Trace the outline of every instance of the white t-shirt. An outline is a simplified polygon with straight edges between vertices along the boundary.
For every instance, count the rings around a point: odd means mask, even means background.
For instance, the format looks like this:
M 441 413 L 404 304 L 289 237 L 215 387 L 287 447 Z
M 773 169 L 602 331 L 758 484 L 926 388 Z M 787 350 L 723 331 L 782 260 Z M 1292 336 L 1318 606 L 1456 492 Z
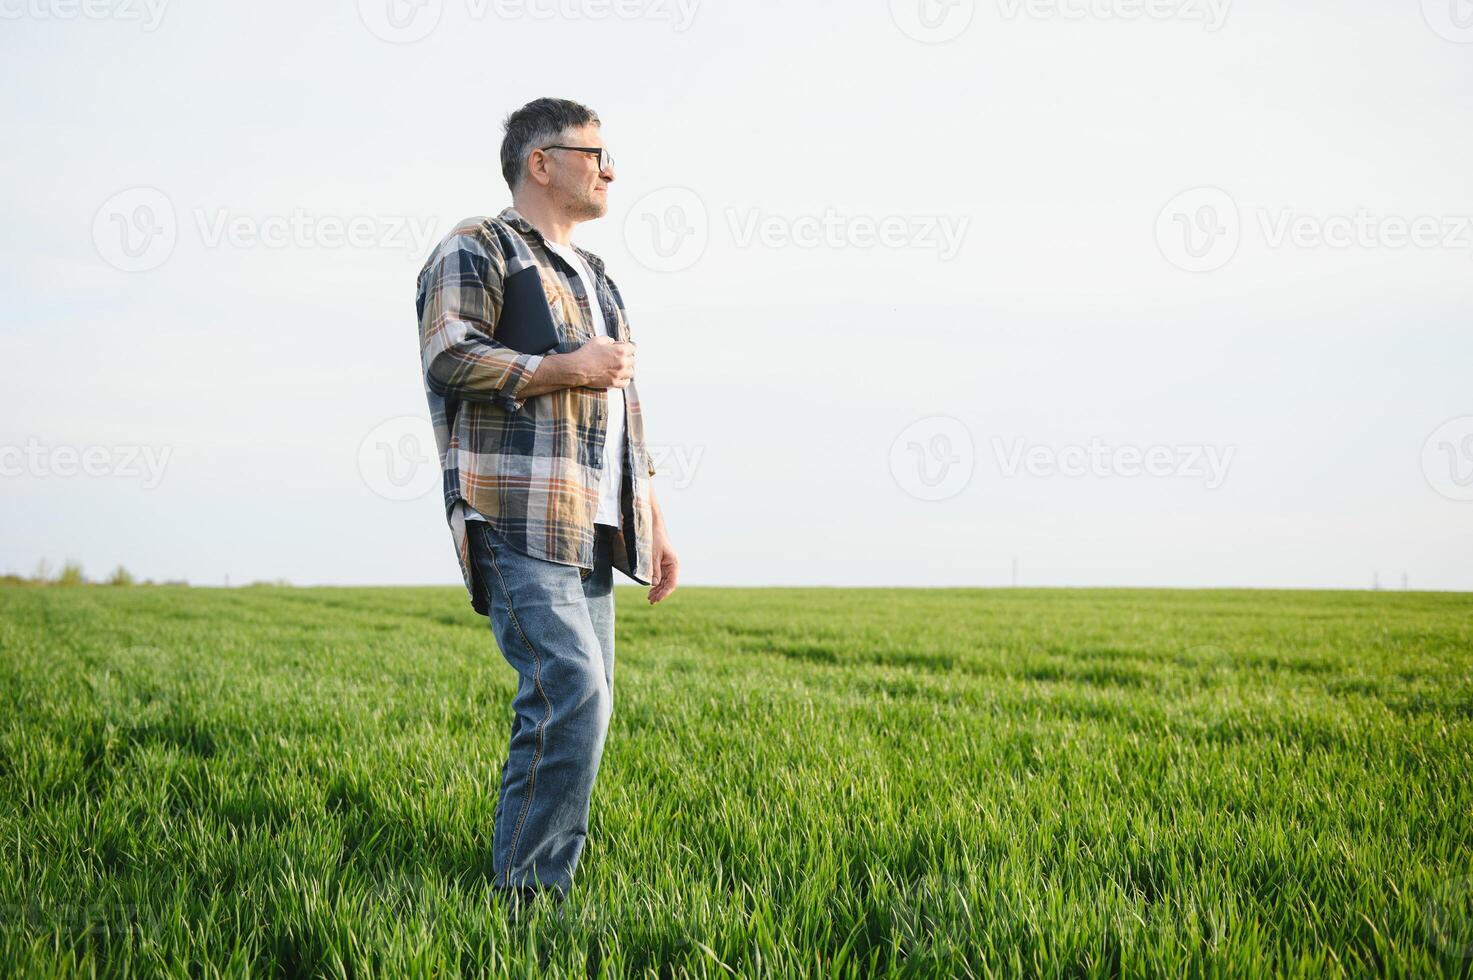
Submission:
M 626 440 L 625 429 L 626 410 L 624 389 L 610 386 L 607 390 L 608 400 L 608 424 L 603 454 L 604 458 L 595 523 L 618 527 L 622 525 L 619 503 Z M 543 239 L 547 246 L 568 261 L 582 280 L 586 294 L 589 298 L 595 333 L 613 337 L 597 298 L 594 276 L 582 257 L 570 247 Z M 466 520 L 487 520 L 462 499 L 462 512 Z

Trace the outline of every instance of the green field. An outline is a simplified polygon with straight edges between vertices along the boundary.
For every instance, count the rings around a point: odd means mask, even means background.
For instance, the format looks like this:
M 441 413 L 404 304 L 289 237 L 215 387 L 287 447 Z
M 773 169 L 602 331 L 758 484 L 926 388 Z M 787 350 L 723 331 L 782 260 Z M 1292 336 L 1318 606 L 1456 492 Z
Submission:
M 574 894 L 564 908 L 512 926 L 489 900 L 490 834 L 515 678 L 459 588 L 340 588 L 0 587 L 0 976 L 927 976 L 1470 976 L 1473 954 L 1473 596 L 1387 593 L 685 588 L 653 609 L 636 588 L 620 588 L 614 715 Z

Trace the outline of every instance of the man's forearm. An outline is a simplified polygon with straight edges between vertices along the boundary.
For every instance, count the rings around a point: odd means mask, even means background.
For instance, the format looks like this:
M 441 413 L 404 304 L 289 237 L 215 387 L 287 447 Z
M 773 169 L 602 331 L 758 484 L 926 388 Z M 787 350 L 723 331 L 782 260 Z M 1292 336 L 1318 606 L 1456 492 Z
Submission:
M 652 530 L 660 532 L 664 532 L 665 526 L 664 519 L 662 514 L 652 484 L 649 489 L 652 514 Z
M 579 368 L 571 353 L 566 353 L 545 355 L 530 379 L 517 397 L 522 399 L 566 388 L 587 386 L 589 380 Z

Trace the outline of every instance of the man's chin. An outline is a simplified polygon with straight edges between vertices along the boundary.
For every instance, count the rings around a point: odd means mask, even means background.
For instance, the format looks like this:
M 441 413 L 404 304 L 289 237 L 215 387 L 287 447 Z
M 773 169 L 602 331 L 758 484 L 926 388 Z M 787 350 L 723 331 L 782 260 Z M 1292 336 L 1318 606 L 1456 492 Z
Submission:
M 575 221 L 580 222 L 591 220 L 603 217 L 607 211 L 607 207 L 591 203 L 578 206 L 568 212 L 570 218 Z
M 607 213 L 607 202 L 602 199 L 603 195 L 595 195 L 587 198 L 573 198 L 566 204 L 564 213 L 572 220 L 580 222 L 602 217 Z

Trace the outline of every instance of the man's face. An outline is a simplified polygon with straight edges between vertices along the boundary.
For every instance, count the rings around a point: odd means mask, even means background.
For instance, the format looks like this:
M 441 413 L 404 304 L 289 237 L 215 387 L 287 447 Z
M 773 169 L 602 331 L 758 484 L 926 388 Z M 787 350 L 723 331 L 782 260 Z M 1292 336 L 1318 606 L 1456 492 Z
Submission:
M 570 217 L 580 221 L 601 217 L 608 211 L 608 184 L 615 178 L 612 169 L 600 172 L 598 156 L 592 153 L 562 149 L 545 150 L 549 158 L 548 170 L 551 176 L 550 193 Z M 558 142 L 563 145 L 585 147 L 601 147 L 605 145 L 598 126 L 590 124 L 567 132 Z

